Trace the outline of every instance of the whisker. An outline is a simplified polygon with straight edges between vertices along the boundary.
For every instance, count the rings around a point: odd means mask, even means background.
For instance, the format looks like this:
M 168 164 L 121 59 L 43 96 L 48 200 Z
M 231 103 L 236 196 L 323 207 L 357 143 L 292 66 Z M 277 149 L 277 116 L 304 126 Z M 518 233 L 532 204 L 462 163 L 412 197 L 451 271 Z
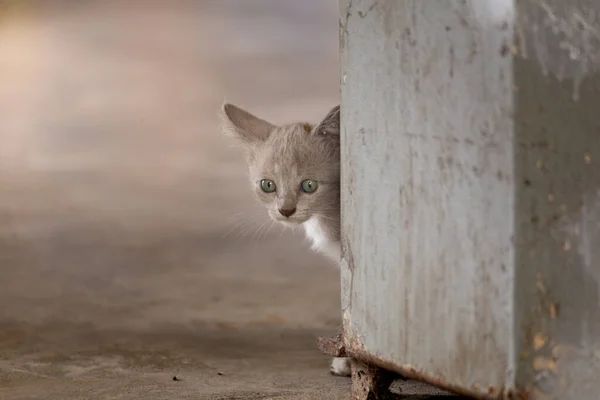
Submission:
M 263 231 L 263 233 L 262 234 L 258 236 L 258 241 L 262 241 L 265 240 L 271 227 L 273 226 L 274 221 L 271 220 L 270 222 Z
M 252 222 L 244 221 L 238 221 L 237 223 L 232 225 L 232 226 L 223 236 L 223 238 L 227 237 L 227 236 L 233 232 L 233 231 L 238 229 L 243 230 L 248 227 L 251 223 Z M 240 235 L 239 231 L 238 233 L 238 237 Z
M 223 235 L 222 238 L 226 238 L 228 236 L 235 230 L 239 228 L 240 228 L 240 224 L 232 224 L 231 228 L 226 231 Z
M 232 232 L 237 231 L 237 236 L 244 236 L 251 230 L 254 225 L 258 223 L 258 216 L 253 214 L 245 214 L 241 212 L 234 215 L 231 222 L 232 226 L 223 236 L 223 238 L 229 236 Z
M 241 230 L 240 231 L 237 236 L 240 237 L 244 237 L 248 235 L 252 230 L 253 225 L 251 224 L 250 223 L 247 227 Z
M 259 233 L 260 233 L 263 228 L 269 221 L 267 220 L 261 224 L 258 228 L 253 235 L 251 239 L 251 241 L 254 241 Z
M 256 226 L 259 222 L 255 220 L 254 220 L 245 224 L 244 228 L 239 232 L 238 236 L 245 236 L 249 234 Z
M 276 221 L 273 221 L 272 219 L 271 224 L 268 229 L 265 235 L 263 240 L 266 239 L 267 235 L 271 232 L 273 228 L 276 224 Z
M 259 227 L 253 235 L 251 241 L 253 244 L 254 251 L 256 251 L 261 236 L 261 232 L 265 226 L 269 223 L 270 219 L 268 219 L 259 226 Z
M 243 212 L 239 212 L 234 214 L 229 217 L 230 220 L 234 220 L 243 214 Z

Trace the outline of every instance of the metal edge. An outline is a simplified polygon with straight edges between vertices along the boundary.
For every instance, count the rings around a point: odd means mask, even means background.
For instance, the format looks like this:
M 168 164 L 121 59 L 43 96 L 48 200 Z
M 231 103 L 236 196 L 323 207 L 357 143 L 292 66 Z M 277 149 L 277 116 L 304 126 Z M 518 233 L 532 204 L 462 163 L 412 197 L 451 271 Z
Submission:
M 397 373 L 407 378 L 423 382 L 455 394 L 481 400 L 497 400 L 501 399 L 512 400 L 529 400 L 533 399 L 532 392 L 526 389 L 520 389 L 514 390 L 510 389 L 506 390 L 502 387 L 489 387 L 487 389 L 475 386 L 471 389 L 447 382 L 440 378 L 431 376 L 424 371 L 420 370 L 413 366 L 408 364 L 398 365 L 362 350 L 358 350 L 350 346 L 346 346 L 346 353 L 350 356 L 358 360 L 372 364 L 383 369 Z

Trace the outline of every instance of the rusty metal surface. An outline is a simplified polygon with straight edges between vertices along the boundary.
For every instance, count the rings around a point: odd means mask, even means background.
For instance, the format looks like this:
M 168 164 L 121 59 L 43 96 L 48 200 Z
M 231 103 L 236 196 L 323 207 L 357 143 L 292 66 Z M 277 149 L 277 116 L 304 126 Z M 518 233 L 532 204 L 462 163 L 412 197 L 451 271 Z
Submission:
M 342 216 L 343 230 L 342 295 L 346 349 L 350 355 L 456 392 L 487 398 L 593 399 L 600 393 L 600 248 L 600 45 L 600 1 L 450 1 L 446 2 L 342 0 L 340 31 L 342 74 Z
M 345 347 L 342 335 L 342 327 L 340 327 L 339 332 L 335 336 L 329 337 L 318 337 L 318 347 L 322 353 L 334 357 L 345 357 L 346 355 Z
M 558 0 L 546 1 L 518 1 L 518 51 L 514 65 L 515 103 L 515 171 L 519 179 L 515 180 L 516 240 L 516 285 L 515 330 L 517 362 L 517 385 L 529 389 L 533 398 L 554 399 L 598 399 L 600 390 L 600 259 L 600 66 L 600 0 L 568 2 Z
M 349 349 L 351 355 L 356 359 L 366 364 L 376 366 L 385 370 L 397 373 L 405 379 L 415 382 L 422 382 L 438 390 L 473 399 L 490 400 L 505 398 L 512 399 L 517 397 L 514 392 L 495 387 L 487 387 L 484 392 L 480 386 L 476 385 L 470 388 L 466 388 L 451 382 L 438 378 L 434 377 L 428 372 L 407 364 L 400 365 L 369 353 L 369 352 L 353 349 Z
M 367 355 L 396 367 L 410 365 L 435 382 L 471 389 L 473 385 L 501 388 L 510 383 L 513 282 L 512 258 L 513 214 L 513 179 L 511 103 L 513 93 L 509 83 L 512 75 L 510 58 L 501 50 L 512 41 L 512 1 L 471 1 L 392 1 L 376 3 L 362 0 L 341 4 L 342 122 L 342 177 L 343 225 L 342 302 L 347 352 Z
M 354 399 L 359 400 L 387 400 L 389 397 L 389 388 L 394 379 L 394 375 L 380 368 L 359 361 L 353 360 L 351 365 L 352 377 L 352 381 L 351 394 Z
M 400 378 L 393 372 L 364 361 L 352 359 L 352 386 L 351 393 L 353 398 L 359 400 L 390 400 L 407 398 L 416 400 L 419 399 L 432 399 L 441 397 L 445 399 L 465 399 L 466 397 L 453 394 L 421 381 L 412 379 Z

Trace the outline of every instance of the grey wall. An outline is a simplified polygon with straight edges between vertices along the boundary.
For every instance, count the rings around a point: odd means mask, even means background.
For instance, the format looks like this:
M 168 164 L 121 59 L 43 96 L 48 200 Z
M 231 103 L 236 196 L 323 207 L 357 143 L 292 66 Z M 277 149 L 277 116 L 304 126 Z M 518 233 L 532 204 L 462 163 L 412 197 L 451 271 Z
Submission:
M 520 2 L 517 10 L 519 53 L 513 62 L 515 93 L 514 103 L 515 135 L 514 145 L 516 210 L 516 298 L 515 319 L 517 323 L 514 336 L 518 344 L 517 385 L 530 387 L 534 381 L 541 391 L 549 392 L 561 399 L 578 399 L 597 398 L 600 391 L 600 298 L 600 104 L 600 24 L 594 15 L 600 15 L 600 0 L 573 2 Z
M 600 103 L 597 69 L 600 30 L 593 13 L 600 2 L 592 1 L 565 6 L 539 1 L 391 1 L 375 3 L 361 0 L 340 2 L 340 24 L 342 79 L 343 202 L 344 260 L 342 268 L 342 301 L 347 344 L 353 354 L 406 374 L 419 376 L 447 387 L 489 395 L 499 394 L 502 389 L 578 398 L 600 392 L 589 377 L 598 375 L 598 301 L 600 225 L 600 174 L 594 154 L 600 152 L 600 116 L 594 112 Z

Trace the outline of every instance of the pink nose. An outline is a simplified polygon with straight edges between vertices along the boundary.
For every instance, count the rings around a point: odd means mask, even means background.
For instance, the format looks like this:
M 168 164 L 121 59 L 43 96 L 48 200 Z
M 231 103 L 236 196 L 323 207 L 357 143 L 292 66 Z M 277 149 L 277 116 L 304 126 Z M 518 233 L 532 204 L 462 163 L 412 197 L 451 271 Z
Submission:
M 279 209 L 280 214 L 286 217 L 287 218 L 294 214 L 296 211 L 296 209 L 294 208 L 292 209 Z

